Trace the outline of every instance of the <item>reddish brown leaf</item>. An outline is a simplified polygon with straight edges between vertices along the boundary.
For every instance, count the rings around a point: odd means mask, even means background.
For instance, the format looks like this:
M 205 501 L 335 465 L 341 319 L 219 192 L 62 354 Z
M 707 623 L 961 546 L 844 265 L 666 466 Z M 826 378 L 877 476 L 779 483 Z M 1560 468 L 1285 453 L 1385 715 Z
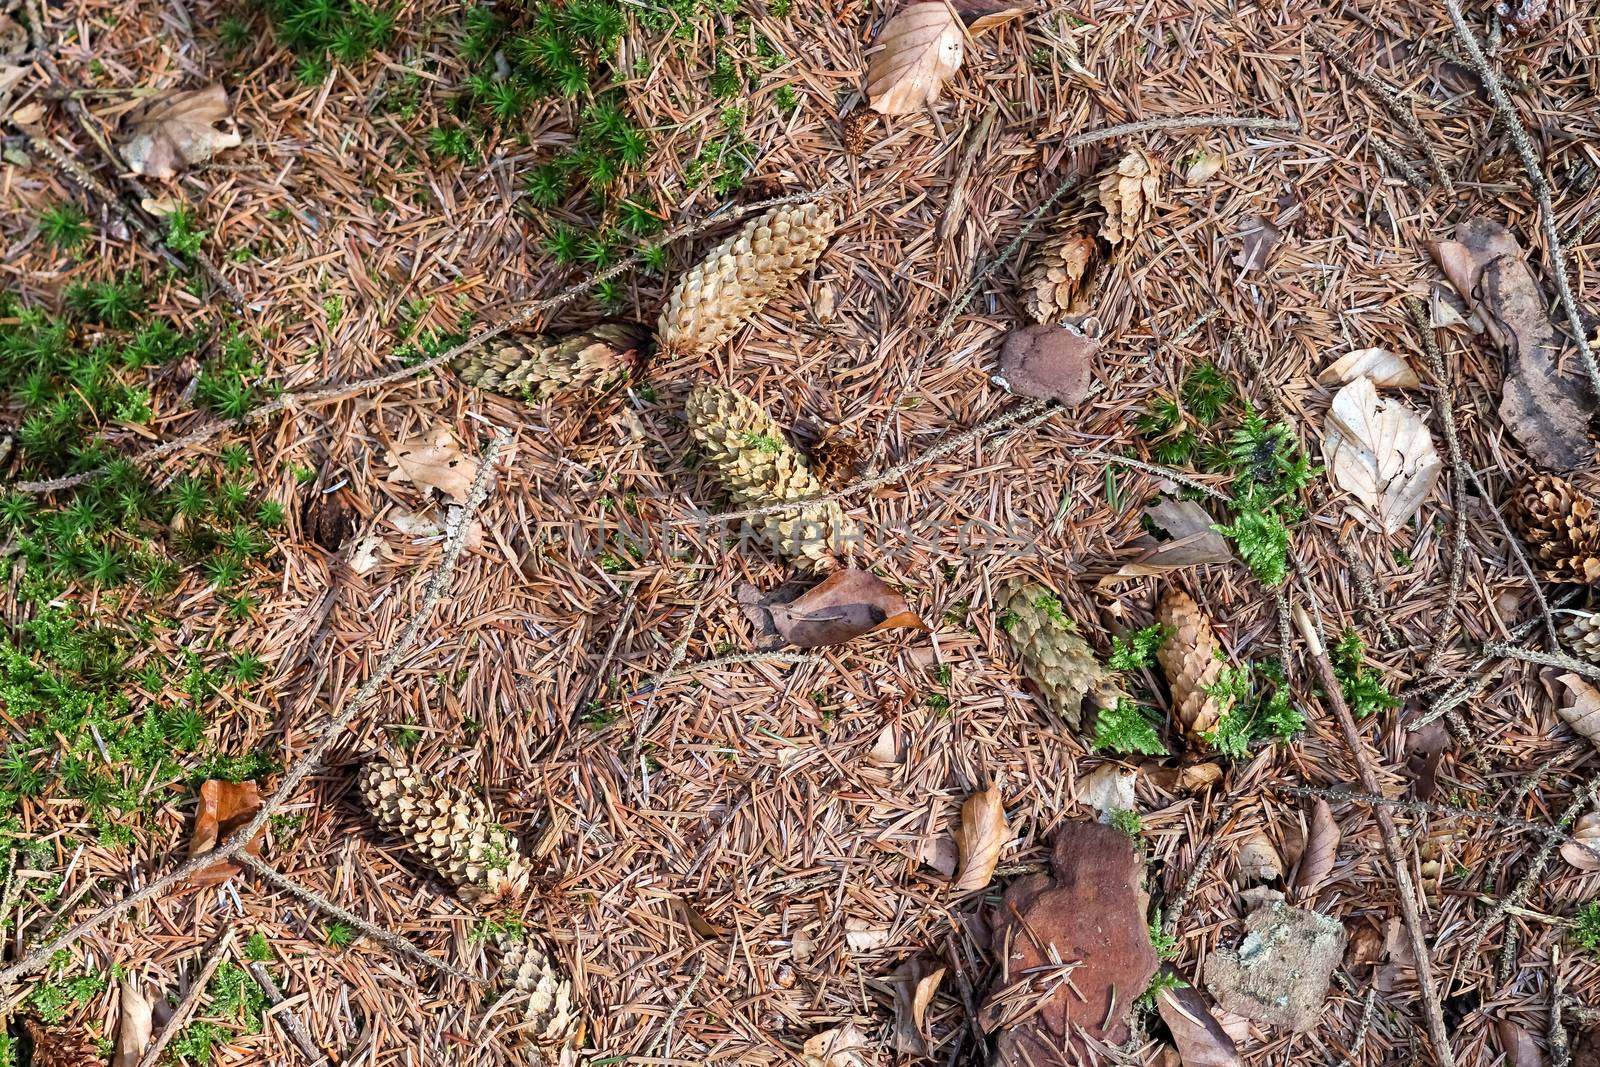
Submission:
M 1000 375 L 1012 391 L 1020 395 L 1076 405 L 1087 397 L 1091 379 L 1091 370 L 1100 350 L 1100 342 L 1071 327 L 1062 325 L 1035 325 L 1012 330 L 1001 346 Z
M 926 1013 L 945 973 L 945 967 L 936 967 L 922 957 L 916 956 L 908 960 L 892 974 L 894 1006 L 893 1039 L 896 1051 L 904 1055 L 919 1057 L 927 1056 L 929 1051 L 926 1029 Z
M 1539 1045 L 1533 1034 L 1521 1026 L 1507 1018 L 1502 1018 L 1496 1021 L 1496 1030 L 1508 1067 L 1543 1067 L 1545 1060 Z
M 257 783 L 249 781 L 239 783 L 212 779 L 202 783 L 199 792 L 200 803 L 189 847 L 189 855 L 194 856 L 210 851 L 251 820 L 260 809 L 262 800 Z M 240 868 L 228 861 L 220 861 L 197 872 L 190 880 L 196 886 L 208 886 L 222 884 L 239 873 Z M 260 836 L 247 845 L 246 850 L 253 855 L 259 855 Z
M 988 886 L 1002 850 L 1011 838 L 1000 791 L 997 785 L 991 785 L 988 789 L 971 795 L 963 805 L 960 827 L 954 832 L 960 855 L 960 875 L 954 887 L 958 892 L 979 889 Z
M 1034 7 L 1031 3 L 1018 4 L 1007 0 L 950 0 L 952 5 L 970 35 L 975 37 L 1005 22 L 1023 15 Z
M 1341 833 L 1326 801 L 1318 799 L 1314 808 L 1310 827 L 1294 884 L 1298 896 L 1303 899 L 1311 897 L 1327 878 L 1334 866 Z
M 871 572 L 855 568 L 845 568 L 833 574 L 820 584 L 788 603 L 765 606 L 777 633 L 791 645 L 807 648 L 844 643 L 862 635 L 879 630 L 902 628 L 926 630 L 926 626 L 899 592 Z
M 1178 1051 L 1181 1067 L 1239 1067 L 1241 1061 L 1233 1041 L 1209 1011 L 1202 997 L 1191 986 L 1163 989 L 1157 999 L 1157 1008 L 1162 1019 L 1169 1028 Z

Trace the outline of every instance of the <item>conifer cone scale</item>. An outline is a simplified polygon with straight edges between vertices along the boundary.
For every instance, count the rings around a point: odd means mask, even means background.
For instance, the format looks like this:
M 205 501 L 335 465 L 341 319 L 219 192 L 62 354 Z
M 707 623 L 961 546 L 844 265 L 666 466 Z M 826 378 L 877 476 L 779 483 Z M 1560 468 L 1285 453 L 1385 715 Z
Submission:
M 714 249 L 678 281 L 658 322 L 658 346 L 668 355 L 703 355 L 721 344 L 786 286 L 814 265 L 836 229 L 837 219 L 832 206 L 816 201 L 776 207 L 752 220 Z
M 1593 584 L 1600 580 L 1600 512 L 1594 499 L 1570 481 L 1555 475 L 1540 474 L 1522 483 L 1513 493 L 1506 507 L 1506 518 L 1527 545 L 1533 558 L 1548 579 L 1555 582 Z
M 460 357 L 454 367 L 466 383 L 517 397 L 527 395 L 537 399 L 568 392 L 607 388 L 626 375 L 646 334 L 642 327 L 621 323 L 604 323 L 568 337 L 513 335 L 486 348 L 477 349 Z
M 1593 663 L 1600 664 L 1600 614 L 1584 612 L 1578 614 L 1560 630 L 1560 636 L 1575 656 Z
M 1097 185 L 1096 196 L 1105 213 L 1099 235 L 1112 245 L 1131 240 L 1140 233 L 1152 218 L 1159 189 L 1159 178 L 1155 162 L 1141 150 L 1132 149 L 1102 172 Z
M 718 385 L 697 386 L 687 401 L 686 412 L 692 436 L 704 452 L 711 470 L 740 507 L 759 507 L 821 495 L 825 491 L 802 452 L 789 443 L 780 426 L 754 401 L 733 389 Z M 845 517 L 837 502 L 829 500 L 747 520 L 746 529 L 801 566 L 821 570 L 831 566 L 858 532 L 855 524 Z
M 1217 682 L 1225 666 L 1210 620 L 1194 600 L 1180 590 L 1168 587 L 1158 606 L 1157 621 L 1171 633 L 1157 650 L 1157 660 L 1168 680 L 1172 696 L 1173 712 L 1187 740 L 1194 746 L 1209 747 L 1204 735 L 1215 729 L 1221 717 L 1228 709 L 1206 690 Z
M 1120 697 L 1126 696 L 1118 686 L 1115 673 L 1102 665 L 1092 649 L 1077 632 L 1075 624 L 1062 613 L 1059 599 L 1046 587 L 1036 582 L 1020 581 L 1009 586 L 1002 597 L 1004 624 L 1018 655 L 1023 670 L 1053 712 L 1074 729 L 1083 729 L 1082 705 L 1085 695 L 1093 695 L 1096 705 L 1103 709 L 1114 707 Z
M 1073 226 L 1070 220 L 1057 221 L 1056 231 L 1033 255 L 1021 281 L 1023 309 L 1038 324 L 1054 324 L 1078 310 L 1090 292 L 1098 250 L 1094 238 Z

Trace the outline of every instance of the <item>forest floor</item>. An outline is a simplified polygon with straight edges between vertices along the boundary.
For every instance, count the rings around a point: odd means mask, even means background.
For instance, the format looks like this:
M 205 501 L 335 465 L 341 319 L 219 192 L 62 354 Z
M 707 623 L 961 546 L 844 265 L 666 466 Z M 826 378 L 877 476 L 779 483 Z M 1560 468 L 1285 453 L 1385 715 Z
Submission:
M 611 316 L 654 324 L 674 277 L 735 226 L 731 206 L 827 187 L 841 224 L 818 265 L 711 356 L 660 361 L 602 400 L 528 403 L 464 386 L 446 367 L 240 421 L 127 474 L 164 501 L 192 482 L 230 555 L 197 551 L 181 505 L 105 535 L 119 557 L 52 572 L 8 534 L 4 692 L 8 965 L 84 914 L 148 883 L 188 849 L 200 779 L 279 781 L 400 638 L 444 552 L 445 501 L 396 472 L 396 444 L 437 432 L 467 472 L 498 432 L 510 434 L 450 585 L 385 684 L 271 822 L 263 854 L 279 872 L 468 972 L 485 973 L 486 920 L 371 825 L 352 783 L 364 759 L 395 754 L 488 799 L 499 820 L 542 851 L 519 921 L 544 935 L 573 982 L 591 1064 L 794 1063 L 809 1036 L 851 1021 L 873 1041 L 860 1063 L 892 1063 L 893 971 L 919 953 L 968 969 L 980 992 L 992 960 L 985 927 L 1005 880 L 1043 864 L 1058 826 L 1091 817 L 1076 783 L 1107 760 L 1030 694 L 1002 624 L 998 589 L 1018 575 L 1043 580 L 1101 653 L 1111 634 L 1148 625 L 1167 585 L 1196 597 L 1232 663 L 1282 659 L 1304 732 L 1256 743 L 1197 794 L 1176 791 L 1169 759 L 1137 761 L 1137 823 L 1155 924 L 1169 919 L 1172 967 L 1188 981 L 1244 931 L 1236 846 L 1260 832 L 1292 859 L 1323 788 L 1340 832 L 1336 863 L 1301 904 L 1338 919 L 1353 938 L 1313 1031 L 1247 1025 L 1235 1035 L 1245 1063 L 1439 1063 L 1376 808 L 1297 631 L 1283 649 L 1278 596 L 1239 562 L 1102 582 L 1138 554 L 1142 507 L 1171 481 L 1101 457 L 1124 454 L 1225 490 L 1226 478 L 1158 455 L 1139 422 L 1208 363 L 1232 386 L 1220 437 L 1253 405 L 1282 419 L 1317 463 L 1331 390 L 1316 375 L 1345 351 L 1378 347 L 1406 356 L 1425 382 L 1412 396 L 1444 447 L 1431 399 L 1443 387 L 1481 491 L 1446 474 L 1399 533 L 1373 532 L 1320 475 L 1293 530 L 1287 600 L 1366 645 L 1364 750 L 1385 798 L 1425 797 L 1437 808 L 1393 810 L 1456 1063 L 1493 1064 L 1517 1031 L 1546 1048 L 1556 983 L 1577 1006 L 1600 1003 L 1600 957 L 1574 941 L 1574 921 L 1600 881 L 1540 849 L 1594 776 L 1595 748 L 1560 721 L 1558 670 L 1480 651 L 1490 641 L 1547 650 L 1537 593 L 1496 513 L 1531 464 L 1497 416 L 1503 357 L 1466 328 L 1437 330 L 1450 381 L 1434 382 L 1406 303 L 1444 284 L 1428 248 L 1466 218 L 1490 218 L 1519 237 L 1555 306 L 1535 195 L 1439 3 L 1320 7 L 1107 1 L 1032 10 L 968 43 L 966 65 L 923 112 L 881 118 L 862 100 L 866 52 L 889 12 L 876 5 L 632 5 L 607 84 L 649 146 L 606 196 L 529 190 L 541 167 L 588 135 L 579 103 L 531 101 L 504 123 L 460 95 L 491 62 L 482 17 L 452 4 L 407 5 L 382 43 L 349 62 L 283 44 L 273 19 L 298 6 L 81 1 L 12 11 L 36 30 L 16 105 L 43 104 L 28 129 L 9 125 L 0 178 L 0 247 L 9 329 L 59 315 L 81 348 L 170 320 L 176 359 L 119 375 L 137 412 L 95 419 L 103 450 L 67 443 L 45 464 L 24 426 L 71 373 L 29 394 L 28 367 L 6 362 L 1 423 L 22 440 L 1 480 L 72 474 L 286 394 L 397 371 L 545 297 L 575 296 L 528 326 L 563 333 Z M 1133 147 L 1164 172 L 1154 220 L 1104 267 L 1092 306 L 1104 343 L 1089 400 L 964 443 L 843 503 L 869 535 L 863 556 L 930 625 L 791 655 L 758 654 L 738 591 L 782 584 L 783 563 L 695 518 L 729 507 L 709 475 L 686 466 L 685 396 L 704 380 L 732 382 L 803 436 L 836 427 L 864 443 L 868 473 L 889 469 L 1025 403 L 992 380 L 1000 339 L 1023 320 L 1010 242 L 1063 180 L 1089 177 Z M 423 967 L 247 873 L 224 886 L 172 888 L 103 922 L 12 987 L 13 1011 L 114 1042 L 123 974 L 181 1001 L 226 925 L 268 962 L 313 1042 L 348 1064 L 518 1063 L 517 1012 L 470 982 Z M 152 191 L 182 204 L 196 243 L 165 255 L 29 140 L 39 134 L 142 210 L 86 131 L 114 131 L 145 90 L 225 85 L 243 141 Z M 1595 10 L 1559 0 L 1536 31 L 1495 56 L 1552 182 L 1555 230 L 1569 240 L 1600 207 Z M 256 991 L 241 982 L 204 993 L 168 1054 L 198 1064 L 306 1062 Z M 1014 835 L 988 892 L 958 893 L 926 859 L 959 823 L 964 799 L 994 782 Z M 983 1063 L 953 970 L 928 1007 L 929 1063 Z M 668 244 L 619 205 L 631 198 L 673 227 L 724 210 L 705 235 Z M 1449 730 L 1411 728 L 1460 681 L 1481 682 Z M 1068 136 L 1168 116 L 1194 122 L 1065 149 Z M 1592 295 L 1600 241 L 1569 247 L 1578 300 Z M 1127 1062 L 1155 1063 L 1167 1029 L 1145 1012 Z M 41 221 L 75 203 L 91 233 L 74 246 Z M 1466 515 L 1461 597 L 1450 605 L 1452 521 Z M 585 278 L 637 249 L 647 261 L 594 293 Z M 1197 115 L 1296 120 L 1298 130 L 1230 128 Z M 191 260 L 197 248 L 244 297 L 236 309 Z M 166 583 L 133 579 L 166 544 L 176 564 Z M 1427 148 L 1394 120 L 1379 83 L 1414 113 Z M 26 495 L 43 514 L 71 511 L 72 490 Z M 983 269 L 998 262 L 944 332 L 940 323 Z M 142 291 L 118 319 L 116 278 Z M 1190 166 L 1215 153 L 1226 162 L 1190 184 Z

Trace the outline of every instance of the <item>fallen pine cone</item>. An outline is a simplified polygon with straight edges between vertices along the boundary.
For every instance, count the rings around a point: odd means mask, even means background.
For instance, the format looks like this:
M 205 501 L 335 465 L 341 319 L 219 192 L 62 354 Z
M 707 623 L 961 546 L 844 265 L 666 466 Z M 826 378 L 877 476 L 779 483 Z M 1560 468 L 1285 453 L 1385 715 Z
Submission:
M 739 506 L 760 507 L 824 494 L 824 490 L 802 453 L 789 443 L 778 424 L 754 401 L 729 387 L 702 384 L 689 396 L 686 411 L 692 435 L 705 453 L 713 472 Z M 846 518 L 837 502 L 829 500 L 749 519 L 745 527 L 779 553 L 813 570 L 831 568 L 858 532 L 855 524 Z
M 1055 594 L 1040 583 L 1024 581 L 1013 584 L 1002 598 L 1004 625 L 1017 650 L 1024 673 L 1038 690 L 1049 708 L 1074 729 L 1082 729 L 1082 704 L 1085 696 L 1091 694 L 1100 709 L 1112 709 L 1125 694 L 1119 687 L 1116 674 L 1105 667 L 1077 631 L 1076 623 L 1066 617 Z
M 1600 614 L 1584 612 L 1574 616 L 1573 620 L 1561 628 L 1560 635 L 1574 656 L 1600 665 Z
M 475 350 L 460 357 L 454 366 L 465 383 L 514 396 L 541 399 L 561 393 L 605 389 L 625 377 L 638 356 L 647 331 L 633 324 L 605 323 L 573 335 L 560 338 L 514 335 L 486 349 Z
M 745 224 L 741 229 L 711 250 L 704 259 L 678 281 L 660 318 L 657 332 L 660 349 L 671 355 L 704 355 L 722 343 L 787 285 L 814 265 L 837 227 L 837 219 L 832 206 L 814 201 L 777 207 Z
M 1153 216 L 1155 202 L 1159 192 L 1159 179 L 1155 163 L 1143 151 L 1132 149 L 1103 171 L 1097 185 L 1096 196 L 1105 213 L 1099 235 L 1112 245 L 1131 240 L 1141 232 Z
M 1528 546 L 1533 557 L 1550 581 L 1591 584 L 1600 579 L 1600 519 L 1594 499 L 1574 484 L 1556 475 L 1540 474 L 1517 487 L 1506 507 L 1506 518 Z
M 1056 223 L 1056 232 L 1035 251 L 1023 276 L 1021 284 L 1024 310 L 1037 324 L 1054 324 L 1078 310 L 1089 296 L 1098 256 L 1098 245 L 1093 237 L 1079 229 L 1064 215 Z
M 1210 747 L 1205 735 L 1215 729 L 1221 717 L 1228 709 L 1206 690 L 1217 682 L 1225 666 L 1210 620 L 1194 600 L 1180 590 L 1170 586 L 1163 595 L 1157 609 L 1157 622 L 1168 629 L 1170 636 L 1157 648 L 1156 657 L 1171 687 L 1173 712 L 1186 738 L 1193 746 Z
M 865 466 L 865 456 L 857 439 L 835 427 L 826 432 L 810 450 L 811 466 L 819 482 L 828 489 L 834 490 L 844 487 L 858 478 Z

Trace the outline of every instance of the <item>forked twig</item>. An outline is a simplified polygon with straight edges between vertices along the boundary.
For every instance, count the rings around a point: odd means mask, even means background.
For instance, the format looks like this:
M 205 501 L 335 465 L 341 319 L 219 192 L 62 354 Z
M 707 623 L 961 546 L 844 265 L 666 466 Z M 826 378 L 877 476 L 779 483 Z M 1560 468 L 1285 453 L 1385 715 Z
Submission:
M 138 1067 L 154 1067 L 167 1045 L 186 1024 L 206 990 L 208 984 L 231 946 L 236 928 L 234 921 L 230 920 L 224 928 L 211 954 L 191 985 L 167 1024 L 147 1047 L 138 1063 Z
M 321 1051 L 296 1013 L 285 1005 L 287 999 L 264 963 L 260 961 L 249 961 L 247 969 L 275 1010 L 265 1013 L 277 1022 L 304 1058 L 309 1067 L 317 1067 L 327 1061 L 326 1054 Z

